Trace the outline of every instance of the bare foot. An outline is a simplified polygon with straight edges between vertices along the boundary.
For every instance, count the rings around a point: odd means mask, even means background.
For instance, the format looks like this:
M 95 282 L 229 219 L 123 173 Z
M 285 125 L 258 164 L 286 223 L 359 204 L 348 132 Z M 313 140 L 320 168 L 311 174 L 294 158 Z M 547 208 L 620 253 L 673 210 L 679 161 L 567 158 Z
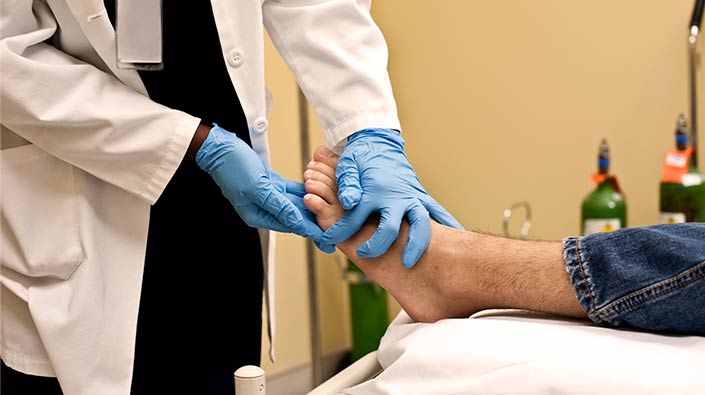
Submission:
M 358 257 L 355 250 L 373 234 L 378 223 L 378 218 L 371 218 L 365 226 L 354 236 L 337 247 L 373 280 L 388 291 L 400 304 L 413 320 L 424 322 L 434 322 L 440 319 L 455 317 L 466 317 L 488 306 L 481 296 L 465 283 L 459 283 L 460 279 L 468 278 L 467 271 L 473 268 L 454 254 L 459 243 L 472 243 L 472 233 L 448 228 L 433 222 L 430 246 L 416 265 L 411 269 L 404 268 L 401 263 L 402 252 L 408 236 L 408 222 L 403 223 L 399 237 L 388 252 L 377 258 L 365 259 Z M 315 151 L 314 160 L 308 166 L 304 174 L 305 186 L 308 193 L 304 198 L 305 205 L 316 215 L 319 226 L 325 230 L 337 222 L 345 212 L 338 201 L 335 173 L 338 157 L 327 149 L 321 147 Z

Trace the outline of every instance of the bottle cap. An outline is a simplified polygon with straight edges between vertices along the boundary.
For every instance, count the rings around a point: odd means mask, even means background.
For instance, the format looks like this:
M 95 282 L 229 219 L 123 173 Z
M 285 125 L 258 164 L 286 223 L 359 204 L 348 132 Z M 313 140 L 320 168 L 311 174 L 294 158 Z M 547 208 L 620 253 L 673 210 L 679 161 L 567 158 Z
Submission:
M 603 138 L 601 142 L 599 147 L 598 160 L 598 170 L 599 174 L 607 174 L 609 170 L 610 162 L 609 147 L 607 143 L 606 139 Z
M 688 147 L 689 137 L 687 133 L 687 123 L 684 114 L 680 114 L 677 121 L 677 125 L 675 133 L 676 141 L 676 146 L 678 150 L 684 150 Z

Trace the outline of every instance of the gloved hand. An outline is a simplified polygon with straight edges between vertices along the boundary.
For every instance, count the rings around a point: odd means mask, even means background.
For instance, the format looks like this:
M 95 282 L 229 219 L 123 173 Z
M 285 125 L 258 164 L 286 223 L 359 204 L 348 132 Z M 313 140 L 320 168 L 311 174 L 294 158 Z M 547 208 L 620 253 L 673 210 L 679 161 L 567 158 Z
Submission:
M 374 235 L 357 249 L 358 256 L 365 258 L 374 258 L 386 252 L 398 236 L 402 220 L 407 216 L 410 226 L 407 244 L 403 252 L 402 263 L 404 267 L 412 268 L 427 248 L 430 241 L 430 222 L 429 213 L 436 221 L 447 226 L 462 229 L 461 225 L 438 203 L 424 190 L 404 152 L 404 140 L 398 131 L 387 129 L 365 129 L 350 136 L 337 165 L 336 176 L 339 190 L 338 195 L 342 207 L 348 211 L 337 223 L 326 231 L 323 236 L 323 244 L 338 244 L 348 239 L 357 232 L 373 212 L 380 212 L 381 216 L 379 225 Z
M 199 167 L 209 174 L 246 224 L 252 227 L 262 228 L 282 232 L 294 233 L 311 239 L 320 244 L 322 235 L 322 231 L 310 216 L 306 217 L 292 200 L 301 199 L 305 194 L 304 185 L 290 180 L 284 180 L 278 174 L 271 172 L 258 155 L 243 141 L 235 135 L 215 125 L 211 130 L 196 154 L 196 161 Z M 303 207 L 302 201 L 299 207 Z
M 274 172 L 270 172 L 270 178 L 275 188 L 286 196 L 302 214 L 307 227 L 308 226 L 314 225 L 320 229 L 317 225 L 315 214 L 308 209 L 305 205 L 303 199 L 307 192 L 306 192 L 304 184 L 283 178 L 278 174 Z M 335 252 L 335 245 L 331 244 L 324 244 L 322 241 L 322 230 L 320 234 L 316 233 L 319 237 L 312 239 L 318 248 L 325 252 L 330 254 Z

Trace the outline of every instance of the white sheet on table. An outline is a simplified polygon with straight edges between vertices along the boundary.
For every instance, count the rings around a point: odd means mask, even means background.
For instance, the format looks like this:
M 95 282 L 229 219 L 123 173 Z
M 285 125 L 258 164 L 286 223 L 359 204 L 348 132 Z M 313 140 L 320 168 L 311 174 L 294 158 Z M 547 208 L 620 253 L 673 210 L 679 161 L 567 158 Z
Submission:
M 529 312 L 492 310 L 476 314 L 473 318 L 445 320 L 432 324 L 413 323 L 403 310 L 387 330 L 379 349 L 379 361 L 385 369 L 377 378 L 346 390 L 345 394 L 355 395 L 398 394 L 402 395 L 501 394 L 705 394 L 705 337 L 654 334 L 632 330 L 603 328 L 584 321 L 564 319 Z

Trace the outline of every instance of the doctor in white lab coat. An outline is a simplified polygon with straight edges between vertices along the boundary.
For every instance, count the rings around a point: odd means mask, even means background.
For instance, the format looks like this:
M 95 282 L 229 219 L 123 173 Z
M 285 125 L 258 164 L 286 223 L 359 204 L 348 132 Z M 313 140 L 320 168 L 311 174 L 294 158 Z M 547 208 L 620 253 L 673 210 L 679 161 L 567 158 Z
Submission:
M 196 130 L 219 121 L 166 105 L 154 98 L 144 73 L 117 67 L 115 30 L 102 0 L 2 0 L 0 21 L 2 220 L 2 326 L 1 355 L 4 367 L 28 376 L 56 377 L 64 394 L 129 394 L 132 384 L 140 301 L 150 225 L 150 206 L 157 206 L 180 168 L 194 159 L 185 157 L 188 149 L 199 149 Z M 327 145 L 352 157 L 358 155 L 347 138 L 363 129 L 378 128 L 398 133 L 400 126 L 387 72 L 387 50 L 382 34 L 369 15 L 369 0 L 211 0 L 210 5 L 219 44 L 220 66 L 238 94 L 231 106 L 241 112 L 243 128 L 237 133 L 266 164 L 268 160 L 267 96 L 264 84 L 263 29 L 264 25 L 322 121 Z M 175 269 L 167 260 L 155 268 L 179 280 L 191 306 L 171 308 L 190 321 L 200 307 L 216 302 L 194 285 L 193 272 L 209 274 L 211 262 L 194 262 L 192 267 Z M 260 229 L 259 236 L 269 317 L 273 317 L 273 237 L 267 229 Z M 353 233 L 371 211 L 386 211 L 365 199 L 376 194 L 362 178 L 352 186 L 360 204 L 360 219 L 341 227 L 343 235 Z M 175 351 L 198 346 L 207 335 L 200 334 L 173 342 Z M 387 224 L 391 234 L 400 227 L 398 219 Z M 340 233 L 326 239 L 331 245 L 340 241 Z M 164 73 L 172 67 L 165 52 Z M 179 376 L 171 380 L 186 383 L 190 377 Z M 412 193 L 424 190 L 410 181 Z M 218 98 L 203 97 L 205 107 Z M 173 249 L 200 247 L 174 244 Z M 259 347 L 258 337 L 245 340 Z M 432 214 L 439 209 L 423 203 Z M 370 136 L 365 145 L 379 141 Z M 360 174 L 368 166 L 359 163 Z M 182 78 L 184 90 L 190 81 Z M 404 155 L 395 158 L 406 164 Z

